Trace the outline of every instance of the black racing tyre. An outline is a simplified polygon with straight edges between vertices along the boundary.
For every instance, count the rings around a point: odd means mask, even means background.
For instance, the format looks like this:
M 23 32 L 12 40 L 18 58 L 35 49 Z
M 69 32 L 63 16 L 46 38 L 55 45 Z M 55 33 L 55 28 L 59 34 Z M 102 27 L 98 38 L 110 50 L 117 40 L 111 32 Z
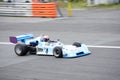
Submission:
M 81 43 L 77 42 L 74 42 L 73 45 L 77 47 L 81 47 Z
M 36 54 L 36 48 L 34 47 L 29 47 L 29 53 L 32 54 Z
M 16 44 L 14 48 L 15 53 L 19 56 L 22 56 L 26 55 L 29 50 L 28 46 L 24 44 Z
M 63 57 L 62 48 L 60 47 L 55 47 L 53 51 L 53 55 L 57 58 L 62 58 Z

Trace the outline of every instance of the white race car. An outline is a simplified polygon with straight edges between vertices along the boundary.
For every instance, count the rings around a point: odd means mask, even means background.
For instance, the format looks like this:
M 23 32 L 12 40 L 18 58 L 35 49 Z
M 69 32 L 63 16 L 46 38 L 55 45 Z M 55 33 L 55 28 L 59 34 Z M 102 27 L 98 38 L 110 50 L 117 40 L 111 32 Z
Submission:
M 14 36 L 16 37 L 11 36 L 10 38 L 10 42 L 14 43 L 16 44 L 14 48 L 15 53 L 19 56 L 23 56 L 27 54 L 28 52 L 30 53 L 34 53 L 38 55 L 52 55 L 56 57 L 57 58 L 63 58 L 61 57 L 67 58 L 71 58 L 83 56 L 90 54 L 92 53 L 90 52 L 85 44 L 82 44 L 78 42 L 75 42 L 71 45 L 65 45 L 59 41 L 60 40 L 54 41 L 50 40 L 48 36 L 44 35 L 42 35 L 38 37 L 34 38 L 33 34 L 25 34 L 27 35 Z

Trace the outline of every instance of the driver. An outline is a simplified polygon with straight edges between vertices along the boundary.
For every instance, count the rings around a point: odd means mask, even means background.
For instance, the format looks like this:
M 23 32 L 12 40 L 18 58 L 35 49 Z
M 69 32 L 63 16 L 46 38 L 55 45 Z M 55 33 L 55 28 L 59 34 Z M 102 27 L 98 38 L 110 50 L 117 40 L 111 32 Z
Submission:
M 44 34 L 43 39 L 44 42 L 48 42 L 50 40 L 49 37 L 50 36 L 45 35 Z

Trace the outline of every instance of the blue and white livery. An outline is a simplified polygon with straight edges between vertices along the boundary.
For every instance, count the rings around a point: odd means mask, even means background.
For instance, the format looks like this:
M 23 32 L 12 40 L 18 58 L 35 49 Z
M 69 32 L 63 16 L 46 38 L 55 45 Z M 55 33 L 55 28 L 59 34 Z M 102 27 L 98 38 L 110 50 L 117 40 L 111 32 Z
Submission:
M 50 40 L 48 36 L 44 35 L 39 36 L 39 37 L 34 38 L 34 35 L 32 34 L 25 34 L 27 35 L 23 35 L 12 37 L 10 37 L 10 42 L 14 43 L 16 44 L 14 48 L 15 53 L 19 56 L 23 56 L 27 54 L 29 51 L 29 53 L 33 53 L 37 55 L 51 55 L 56 57 L 57 58 L 71 58 L 83 56 L 90 54 L 92 53 L 90 52 L 85 44 L 82 44 L 78 42 L 75 42 L 71 45 L 65 45 L 61 42 L 59 40 L 55 41 Z

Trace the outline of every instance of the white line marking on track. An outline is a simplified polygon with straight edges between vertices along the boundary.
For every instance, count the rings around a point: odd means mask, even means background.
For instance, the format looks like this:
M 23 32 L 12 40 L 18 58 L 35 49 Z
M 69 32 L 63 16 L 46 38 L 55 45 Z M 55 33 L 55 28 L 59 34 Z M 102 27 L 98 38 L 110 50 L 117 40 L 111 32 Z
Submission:
M 120 49 L 120 46 L 99 46 L 95 45 L 97 46 L 93 45 L 87 45 L 87 47 L 100 48 L 111 48 Z
M 15 45 L 13 43 L 7 42 L 0 42 L 1 45 Z
M 116 49 L 120 49 L 120 46 L 103 46 L 91 45 L 87 45 L 87 47 L 98 48 L 111 48 Z M 8 42 L 0 42 L 0 44 L 5 45 L 15 45 L 15 44 Z

